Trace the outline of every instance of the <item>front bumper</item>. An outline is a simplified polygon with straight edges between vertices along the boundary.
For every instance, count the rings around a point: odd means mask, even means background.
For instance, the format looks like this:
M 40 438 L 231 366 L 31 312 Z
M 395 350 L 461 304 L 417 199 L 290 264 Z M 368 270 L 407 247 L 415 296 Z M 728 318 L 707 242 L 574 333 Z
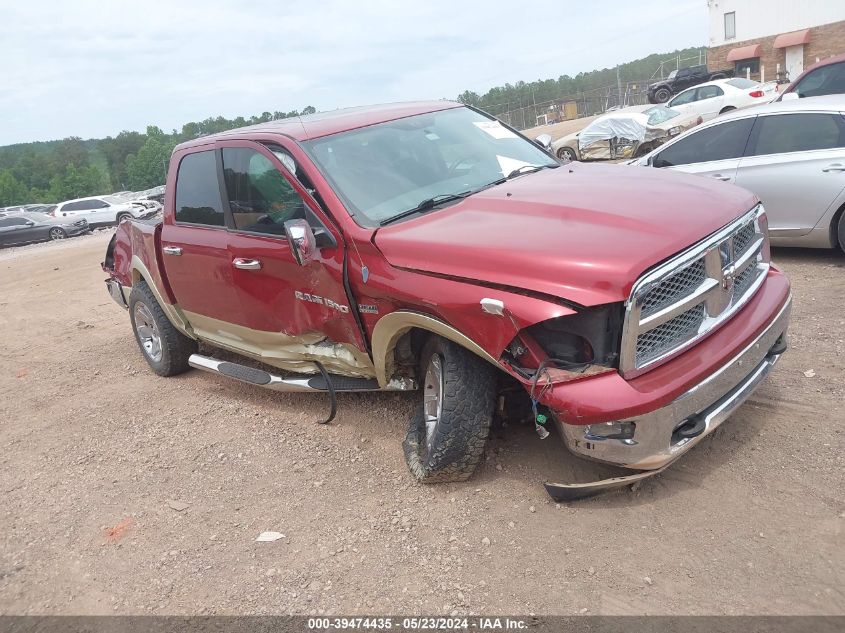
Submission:
M 772 369 L 786 347 L 786 334 L 791 308 L 790 296 L 775 317 L 763 331 L 737 354 L 713 373 L 662 407 L 647 413 L 618 421 L 633 423 L 633 436 L 628 439 L 598 438 L 589 425 L 575 425 L 564 422 L 558 415 L 554 416 L 565 443 L 572 452 L 580 456 L 637 470 L 652 470 L 662 468 L 682 455 L 719 426 L 746 400 Z

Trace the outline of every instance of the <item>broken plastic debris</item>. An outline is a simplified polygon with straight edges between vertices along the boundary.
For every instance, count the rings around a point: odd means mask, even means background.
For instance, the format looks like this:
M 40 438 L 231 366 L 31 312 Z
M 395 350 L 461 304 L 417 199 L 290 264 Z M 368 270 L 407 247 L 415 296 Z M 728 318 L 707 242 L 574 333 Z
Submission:
M 814 377 L 816 375 L 814 370 L 813 369 L 809 369 L 805 371 L 804 370 L 803 374 L 805 377 L 810 378 Z
M 286 537 L 285 535 L 279 532 L 271 531 L 265 531 L 260 534 L 255 540 L 258 542 L 273 542 Z

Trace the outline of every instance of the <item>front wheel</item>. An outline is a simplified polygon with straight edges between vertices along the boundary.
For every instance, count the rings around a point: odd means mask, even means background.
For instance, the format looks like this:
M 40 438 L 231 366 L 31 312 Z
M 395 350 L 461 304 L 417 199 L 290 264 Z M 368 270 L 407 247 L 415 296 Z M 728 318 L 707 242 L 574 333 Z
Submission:
M 838 224 L 838 232 L 837 230 L 839 246 L 842 251 L 845 252 L 845 213 L 841 213 Z
M 667 88 L 660 88 L 654 92 L 654 98 L 656 103 L 663 103 L 669 100 L 672 95 L 671 91 Z
M 145 282 L 140 281 L 133 286 L 129 301 L 130 318 L 136 340 L 147 362 L 154 372 L 161 376 L 173 376 L 187 371 L 190 367 L 188 362 L 189 356 L 197 350 L 197 343 L 180 332 L 172 325 Z
M 420 374 L 422 381 L 423 403 L 412 417 L 403 446 L 407 465 L 414 476 L 423 483 L 462 481 L 470 477 L 482 458 L 492 419 L 495 394 L 495 370 L 487 362 L 458 345 L 433 334 L 425 345 L 421 357 Z
M 562 160 L 572 162 L 578 160 L 575 152 L 572 148 L 568 147 L 562 147 L 557 150 L 557 157 Z
M 61 240 L 66 238 L 67 236 L 66 232 L 62 229 L 58 227 L 54 227 L 50 229 L 49 234 L 50 240 Z
M 116 219 L 116 223 L 119 224 L 123 221 L 127 219 L 132 219 L 133 217 L 131 214 L 127 213 L 122 213 L 118 215 Z

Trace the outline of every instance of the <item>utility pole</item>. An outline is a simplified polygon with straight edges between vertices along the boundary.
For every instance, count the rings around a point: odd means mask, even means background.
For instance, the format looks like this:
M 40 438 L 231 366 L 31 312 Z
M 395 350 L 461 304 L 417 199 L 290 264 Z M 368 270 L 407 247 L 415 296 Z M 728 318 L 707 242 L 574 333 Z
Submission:
M 618 105 L 621 109 L 622 105 L 622 93 L 619 64 L 617 66 L 616 71 L 618 98 Z

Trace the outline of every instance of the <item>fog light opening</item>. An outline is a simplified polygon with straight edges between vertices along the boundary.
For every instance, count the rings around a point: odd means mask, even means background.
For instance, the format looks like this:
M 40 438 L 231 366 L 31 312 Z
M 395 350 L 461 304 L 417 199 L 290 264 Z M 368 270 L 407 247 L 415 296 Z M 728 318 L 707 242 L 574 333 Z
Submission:
M 632 444 L 636 426 L 635 422 L 628 422 L 615 421 L 598 424 L 588 425 L 585 429 L 585 439 L 597 441 L 612 439 L 626 441 Z

